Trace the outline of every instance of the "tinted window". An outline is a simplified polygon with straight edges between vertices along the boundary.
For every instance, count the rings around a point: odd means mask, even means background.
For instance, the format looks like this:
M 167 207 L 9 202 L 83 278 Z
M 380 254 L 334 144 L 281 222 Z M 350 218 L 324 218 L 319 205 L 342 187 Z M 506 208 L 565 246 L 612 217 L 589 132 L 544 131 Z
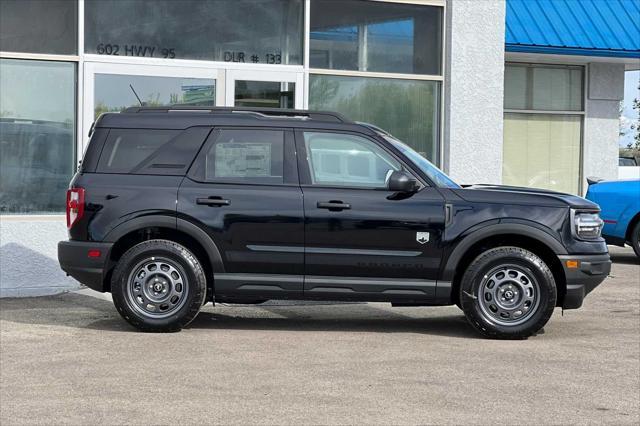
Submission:
M 283 183 L 284 131 L 276 130 L 238 130 L 226 129 L 219 131 L 214 140 L 209 146 L 204 158 L 204 178 L 208 181 L 227 181 L 265 183 Z
M 104 147 L 98 165 L 97 171 L 104 173 L 126 173 L 130 172 L 159 150 L 159 149 L 180 132 L 176 130 L 121 129 L 111 129 Z
M 85 0 L 85 52 L 116 56 L 132 56 L 162 58 L 202 59 L 229 62 L 271 64 L 302 64 L 303 16 L 303 0 L 120 0 Z
M 442 7 L 391 3 L 371 1 L 344 0 L 339 2 L 332 0 L 311 0 L 310 66 L 315 68 L 441 75 L 441 57 Z
M 305 132 L 304 138 L 312 184 L 336 186 L 367 187 L 382 188 L 386 186 L 386 178 L 390 170 L 401 170 L 401 164 L 373 142 L 361 137 L 353 135 L 333 133 Z
M 0 51 L 54 54 L 75 54 L 77 50 L 77 1 L 63 0 L 1 0 L 0 5 Z

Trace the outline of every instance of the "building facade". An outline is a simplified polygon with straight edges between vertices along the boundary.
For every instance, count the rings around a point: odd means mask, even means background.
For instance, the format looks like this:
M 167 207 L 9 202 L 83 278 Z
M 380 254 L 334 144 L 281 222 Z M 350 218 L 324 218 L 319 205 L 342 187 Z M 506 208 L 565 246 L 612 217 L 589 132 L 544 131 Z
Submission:
M 64 191 L 82 155 L 92 122 L 101 113 L 139 105 L 255 106 L 335 110 L 355 120 L 376 124 L 403 140 L 462 183 L 500 183 L 541 187 L 582 194 L 586 175 L 616 178 L 617 168 L 618 109 L 625 69 L 639 69 L 640 11 L 632 1 L 614 0 L 606 13 L 597 5 L 573 18 L 584 32 L 571 31 L 572 2 L 501 0 L 397 0 L 391 1 L 317 0 L 1 0 L 0 5 L 0 217 L 1 229 L 0 296 L 50 293 L 76 287 L 57 267 L 56 242 L 65 238 Z M 592 35 L 603 31 L 586 24 L 609 28 L 616 36 L 601 42 Z

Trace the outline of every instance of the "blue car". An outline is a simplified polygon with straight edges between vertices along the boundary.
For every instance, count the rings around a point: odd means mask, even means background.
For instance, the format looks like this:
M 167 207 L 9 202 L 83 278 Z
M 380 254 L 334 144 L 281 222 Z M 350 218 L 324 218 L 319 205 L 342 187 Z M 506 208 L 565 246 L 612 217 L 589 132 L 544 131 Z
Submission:
M 640 179 L 612 181 L 601 181 L 588 179 L 589 186 L 586 198 L 598 204 L 601 209 L 601 217 L 604 222 L 602 234 L 608 244 L 622 246 L 628 244 L 632 246 L 637 256 L 640 257 Z

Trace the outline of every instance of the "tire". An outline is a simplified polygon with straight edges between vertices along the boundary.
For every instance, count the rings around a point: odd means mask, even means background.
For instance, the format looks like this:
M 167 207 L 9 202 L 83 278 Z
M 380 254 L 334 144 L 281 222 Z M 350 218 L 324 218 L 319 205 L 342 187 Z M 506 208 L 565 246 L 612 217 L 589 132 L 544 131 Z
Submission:
M 167 332 L 178 331 L 188 324 L 197 316 L 206 296 L 206 277 L 203 269 L 197 258 L 184 246 L 168 240 L 150 240 L 138 244 L 127 251 L 118 262 L 112 277 L 111 286 L 114 305 L 122 317 L 139 330 L 151 332 Z
M 630 242 L 633 249 L 637 257 L 640 258 L 640 221 L 638 221 L 631 232 L 631 237 Z
M 465 316 L 472 326 L 486 337 L 501 339 L 525 339 L 541 330 L 550 318 L 556 305 L 557 293 L 555 281 L 552 272 L 542 259 L 530 251 L 516 247 L 498 247 L 485 251 L 473 260 L 463 275 L 460 287 L 460 300 Z

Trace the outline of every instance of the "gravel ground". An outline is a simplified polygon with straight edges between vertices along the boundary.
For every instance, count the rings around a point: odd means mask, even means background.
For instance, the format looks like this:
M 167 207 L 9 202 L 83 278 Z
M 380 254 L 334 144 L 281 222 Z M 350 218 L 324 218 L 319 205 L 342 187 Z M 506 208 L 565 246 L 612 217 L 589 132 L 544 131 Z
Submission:
M 49 297 L 0 300 L 0 424 L 266 424 L 405 424 L 428 423 L 582 424 L 586 423 L 639 424 L 640 416 L 640 266 L 630 249 L 611 248 L 614 264 L 611 276 L 589 296 L 581 310 L 563 312 L 558 308 L 543 333 L 524 341 L 495 341 L 482 339 L 468 326 L 458 308 L 393 308 L 386 304 L 293 304 L 243 307 L 207 306 L 187 330 L 172 334 L 143 334 L 134 331 L 119 317 L 108 298 L 89 291 Z

